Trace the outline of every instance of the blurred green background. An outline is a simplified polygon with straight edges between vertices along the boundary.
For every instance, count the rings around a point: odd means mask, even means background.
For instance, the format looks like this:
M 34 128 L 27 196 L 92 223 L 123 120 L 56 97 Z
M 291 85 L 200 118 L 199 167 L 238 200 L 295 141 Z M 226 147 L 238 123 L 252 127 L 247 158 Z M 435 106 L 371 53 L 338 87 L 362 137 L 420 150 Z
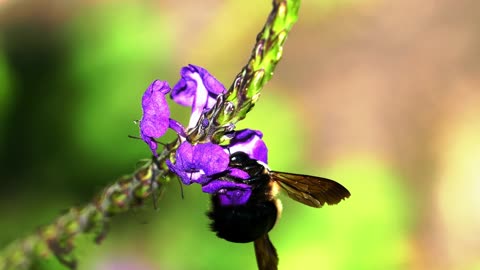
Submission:
M 412 0 L 303 0 L 299 20 L 287 41 L 283 59 L 254 109 L 239 126 L 261 129 L 269 148 L 270 167 L 275 170 L 319 175 L 335 179 L 351 190 L 352 197 L 336 206 L 313 210 L 283 197 L 284 214 L 270 235 L 280 255 L 280 269 L 480 269 L 480 98 L 479 3 L 471 0 L 429 0 L 420 2 Z M 172 86 L 178 79 L 180 67 L 190 63 L 205 67 L 228 87 L 249 56 L 252 45 L 270 10 L 270 1 L 209 0 L 205 1 L 92 1 L 0 0 L 0 247 L 50 222 L 67 208 L 87 202 L 104 186 L 124 174 L 133 172 L 138 160 L 150 157 L 145 143 L 126 137 L 139 134 L 133 121 L 141 117 L 140 99 L 145 88 L 155 79 L 168 80 Z M 100 246 L 92 244 L 90 239 L 80 239 L 77 253 L 81 269 L 113 270 L 188 269 L 256 269 L 252 244 L 232 244 L 218 239 L 208 229 L 208 197 L 196 186 L 185 187 L 185 199 L 181 199 L 177 183 L 171 182 L 156 212 L 150 204 L 136 211 L 113 218 L 108 236 Z M 172 105 L 172 116 L 187 123 L 189 110 Z M 41 262 L 37 269 L 65 269 L 54 260 Z

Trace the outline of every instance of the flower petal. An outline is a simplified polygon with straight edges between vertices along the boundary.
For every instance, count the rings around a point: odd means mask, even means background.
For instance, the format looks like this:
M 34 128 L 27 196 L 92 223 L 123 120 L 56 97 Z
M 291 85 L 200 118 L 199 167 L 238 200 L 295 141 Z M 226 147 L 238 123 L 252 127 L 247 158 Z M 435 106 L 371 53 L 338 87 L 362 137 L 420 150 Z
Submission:
M 235 131 L 234 136 L 231 140 L 229 146 L 228 146 L 231 153 L 239 152 L 243 152 L 249 155 L 250 158 L 258 160 L 264 162 L 266 165 L 268 162 L 268 151 L 267 147 L 265 143 L 262 139 L 263 135 L 260 131 L 256 130 L 246 129 L 242 129 L 244 130 Z
M 171 94 L 171 98 L 180 105 L 191 106 L 192 110 L 191 116 L 188 128 L 195 126 L 200 116 L 205 110 L 209 110 L 216 102 L 216 98 L 220 93 L 224 93 L 226 91 L 224 86 L 206 70 L 201 67 L 192 65 L 181 68 L 181 78 L 177 84 L 174 87 Z
M 189 185 L 193 183 L 204 183 L 208 182 L 208 179 L 203 172 L 198 171 L 196 172 L 190 172 L 184 171 L 180 169 L 173 164 L 172 164 L 170 160 L 167 160 L 166 163 L 170 170 L 176 174 L 179 178 L 182 183 L 186 185 Z
M 242 205 L 246 203 L 249 199 L 251 195 L 252 191 L 251 187 L 247 184 L 239 183 L 223 180 L 214 180 L 209 183 L 203 186 L 202 189 L 203 192 L 216 195 L 219 197 L 220 204 L 224 206 Z
M 173 119 L 169 119 L 169 128 L 170 128 L 174 131 L 181 137 L 186 138 L 187 136 L 184 128 L 182 124 L 177 121 Z
M 154 155 L 156 156 L 157 143 L 153 140 L 164 135 L 168 128 L 170 113 L 166 100 L 165 95 L 170 91 L 170 87 L 166 81 L 155 80 L 146 90 L 142 98 L 142 103 L 143 115 L 140 124 L 140 131 L 141 137 L 149 146 Z
M 180 146 L 177 150 L 176 155 L 176 159 L 175 164 L 172 164 L 170 160 L 166 159 L 166 163 L 170 170 L 178 176 L 183 184 L 189 185 L 197 181 L 204 176 L 204 172 L 200 169 L 195 167 L 195 164 L 192 162 L 194 153 L 194 146 L 189 143 L 185 141 Z
M 240 169 L 236 168 L 232 168 L 230 169 L 229 170 L 229 175 L 236 178 L 246 180 L 244 179 L 249 179 L 250 177 L 248 173 Z
M 189 171 L 193 169 L 193 160 L 194 146 L 188 142 L 184 141 L 177 150 L 176 155 L 176 162 L 175 164 L 180 170 L 185 171 Z
M 196 166 L 200 167 L 208 176 L 215 174 L 225 171 L 227 169 L 229 162 L 229 154 L 220 146 L 216 144 L 210 143 L 203 144 L 199 144 L 195 145 L 194 155 L 193 159 Z
M 176 153 L 176 160 L 174 165 L 167 159 L 167 165 L 173 172 L 177 174 L 182 182 L 187 185 L 194 183 L 204 184 L 211 180 L 209 176 L 225 171 L 228 167 L 229 161 L 229 156 L 221 146 L 212 143 L 208 143 L 193 145 L 186 141 L 181 144 Z

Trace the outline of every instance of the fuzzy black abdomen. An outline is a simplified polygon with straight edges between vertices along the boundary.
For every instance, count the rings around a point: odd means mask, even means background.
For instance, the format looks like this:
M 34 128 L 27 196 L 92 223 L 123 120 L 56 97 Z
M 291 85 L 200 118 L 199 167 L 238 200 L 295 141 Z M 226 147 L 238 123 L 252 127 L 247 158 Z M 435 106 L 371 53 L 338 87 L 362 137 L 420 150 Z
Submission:
M 251 202 L 244 205 L 232 206 L 221 206 L 215 195 L 212 198 L 212 208 L 207 214 L 212 221 L 210 225 L 211 230 L 215 232 L 217 236 L 231 242 L 242 243 L 252 242 L 270 231 L 273 227 L 277 218 L 277 208 L 274 201 L 263 201 Z

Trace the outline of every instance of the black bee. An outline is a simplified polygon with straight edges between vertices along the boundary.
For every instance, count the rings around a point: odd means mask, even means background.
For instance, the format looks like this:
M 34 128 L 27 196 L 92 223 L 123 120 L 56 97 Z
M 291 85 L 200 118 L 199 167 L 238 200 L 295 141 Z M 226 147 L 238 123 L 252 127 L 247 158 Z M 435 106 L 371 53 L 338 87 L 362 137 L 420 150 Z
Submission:
M 279 187 L 286 191 L 289 197 L 308 206 L 319 208 L 326 203 L 330 205 L 339 203 L 343 199 L 347 198 L 351 195 L 347 189 L 335 181 L 320 177 L 271 171 L 262 163 L 249 157 L 245 152 L 235 152 L 230 157 L 229 167 L 240 169 L 248 173 L 249 179 L 242 179 L 226 175 L 219 177 L 224 180 L 247 184 L 252 188 L 252 192 L 247 202 L 241 205 L 227 206 L 221 204 L 218 193 L 211 196 L 212 208 L 207 214 L 212 221 L 211 228 L 219 237 L 231 242 L 241 243 L 254 242 L 254 245 L 258 268 L 262 270 L 277 270 L 278 256 L 275 248 L 269 238 L 268 233 L 273 227 L 281 211 L 281 205 L 276 196 Z

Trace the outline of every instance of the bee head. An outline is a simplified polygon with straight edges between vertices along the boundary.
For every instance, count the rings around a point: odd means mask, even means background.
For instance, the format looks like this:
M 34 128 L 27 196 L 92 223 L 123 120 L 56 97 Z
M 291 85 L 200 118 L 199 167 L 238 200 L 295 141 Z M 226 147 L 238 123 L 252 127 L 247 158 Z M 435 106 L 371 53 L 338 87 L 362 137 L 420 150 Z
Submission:
M 229 166 L 231 167 L 240 168 L 248 166 L 257 165 L 257 164 L 256 160 L 250 158 L 247 153 L 241 152 L 236 152 L 230 155 L 230 162 Z

